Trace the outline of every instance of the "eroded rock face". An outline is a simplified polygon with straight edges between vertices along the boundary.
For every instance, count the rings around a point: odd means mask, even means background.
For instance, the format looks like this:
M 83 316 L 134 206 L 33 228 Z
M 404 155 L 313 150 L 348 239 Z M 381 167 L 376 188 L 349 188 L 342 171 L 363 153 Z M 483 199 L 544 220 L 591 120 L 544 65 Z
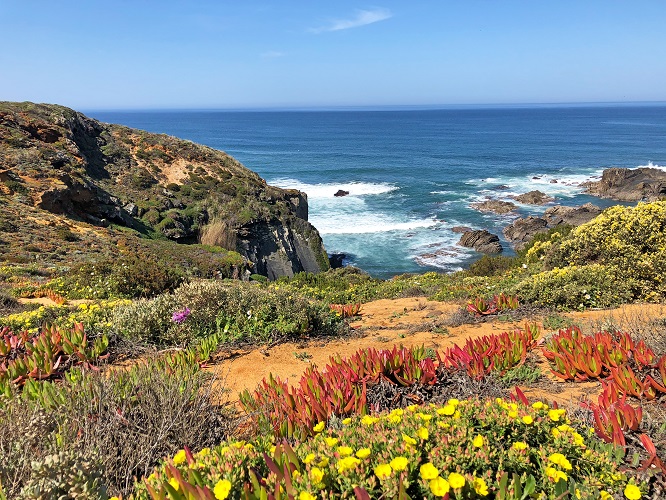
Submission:
M 272 221 L 268 222 L 262 221 L 243 226 L 238 233 L 237 250 L 254 264 L 254 272 L 266 276 L 271 280 L 284 276 L 292 277 L 296 273 L 305 271 L 315 273 L 328 268 L 329 262 L 319 234 L 309 223 L 300 219 L 293 219 L 288 222 Z
M 474 230 L 470 231 L 466 231 L 461 237 L 458 244 L 465 247 L 472 248 L 477 251 L 483 253 L 492 254 L 501 253 L 503 249 L 498 236 L 489 232 L 486 230 Z
M 551 202 L 555 199 L 538 190 L 532 190 L 534 191 L 511 197 L 521 203 L 527 204 L 538 205 L 543 205 Z
M 601 180 L 588 182 L 584 184 L 587 193 L 604 198 L 608 198 L 620 201 L 656 201 L 666 196 L 666 172 L 656 168 L 643 167 L 638 169 L 616 168 L 610 168 L 603 171 Z
M 498 200 L 489 200 L 482 202 L 476 203 L 472 203 L 470 206 L 475 209 L 485 212 L 491 212 L 499 214 L 505 214 L 514 211 L 517 207 L 514 203 Z

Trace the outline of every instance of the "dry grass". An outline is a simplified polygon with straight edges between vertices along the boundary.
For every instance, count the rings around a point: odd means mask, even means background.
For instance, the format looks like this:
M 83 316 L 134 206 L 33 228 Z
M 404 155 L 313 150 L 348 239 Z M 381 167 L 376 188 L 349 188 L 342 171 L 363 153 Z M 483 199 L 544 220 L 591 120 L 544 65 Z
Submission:
M 201 229 L 199 240 L 204 245 L 219 246 L 228 250 L 236 251 L 237 237 L 236 232 L 232 226 L 233 222 L 229 220 L 218 220 L 220 219 L 212 221 Z

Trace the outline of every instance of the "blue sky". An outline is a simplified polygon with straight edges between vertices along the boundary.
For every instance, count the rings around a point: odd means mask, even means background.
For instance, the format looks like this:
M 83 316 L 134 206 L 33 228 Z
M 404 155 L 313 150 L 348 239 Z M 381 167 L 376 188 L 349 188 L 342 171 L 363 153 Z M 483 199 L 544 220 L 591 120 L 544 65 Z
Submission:
M 0 100 L 24 100 L 59 103 L 80 109 L 223 108 L 298 108 L 302 107 L 590 102 L 666 101 L 666 1 L 645 1 L 587 0 L 527 1 L 495 0 L 381 1 L 361 2 L 283 1 L 87 0 L 0 0 Z

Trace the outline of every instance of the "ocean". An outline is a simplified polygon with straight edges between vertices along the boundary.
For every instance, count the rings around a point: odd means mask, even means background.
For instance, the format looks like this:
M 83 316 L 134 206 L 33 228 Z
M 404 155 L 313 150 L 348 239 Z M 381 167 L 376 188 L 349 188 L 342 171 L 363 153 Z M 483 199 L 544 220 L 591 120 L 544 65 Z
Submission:
M 321 232 L 328 253 L 344 253 L 348 264 L 355 265 L 375 276 L 385 278 L 406 272 L 453 271 L 466 267 L 480 255 L 457 245 L 460 235 L 450 230 L 457 225 L 488 230 L 499 235 L 507 254 L 513 253 L 500 231 L 515 218 L 541 214 L 547 206 L 521 205 L 508 197 L 537 189 L 557 199 L 554 203 L 573 206 L 589 202 L 605 207 L 614 203 L 582 194 L 581 182 L 599 177 L 604 168 L 650 166 L 666 168 L 666 105 L 660 105 L 565 106 L 469 108 L 428 110 L 318 111 L 87 111 L 88 115 L 105 122 L 116 123 L 191 140 L 227 152 L 275 186 L 302 190 L 309 196 L 310 222 Z M 519 208 L 516 214 L 500 215 L 482 213 L 469 206 L 488 197 L 515 202 Z M 350 192 L 348 196 L 334 197 L 338 189 Z

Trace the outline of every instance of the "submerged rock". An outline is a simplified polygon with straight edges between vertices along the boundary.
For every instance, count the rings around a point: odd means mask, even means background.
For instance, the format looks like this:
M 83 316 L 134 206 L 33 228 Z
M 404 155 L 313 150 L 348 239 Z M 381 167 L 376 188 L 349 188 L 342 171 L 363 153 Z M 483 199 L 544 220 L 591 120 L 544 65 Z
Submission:
M 471 207 L 480 211 L 487 212 L 491 212 L 499 214 L 505 214 L 513 211 L 518 207 L 513 203 L 500 200 L 489 200 L 482 202 L 476 203 L 472 203 Z

